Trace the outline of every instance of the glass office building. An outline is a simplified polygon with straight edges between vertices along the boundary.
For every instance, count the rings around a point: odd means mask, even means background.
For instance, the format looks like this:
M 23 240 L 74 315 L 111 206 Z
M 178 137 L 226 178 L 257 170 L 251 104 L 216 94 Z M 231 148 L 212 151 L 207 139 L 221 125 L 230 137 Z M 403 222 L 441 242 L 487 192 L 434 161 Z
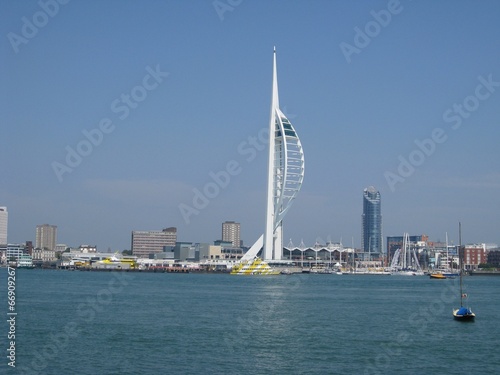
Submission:
M 381 203 L 381 199 L 380 192 L 376 190 L 373 186 L 364 189 L 363 196 L 362 232 L 362 248 L 365 253 L 370 253 L 372 257 L 378 257 L 382 251 L 382 226 Z

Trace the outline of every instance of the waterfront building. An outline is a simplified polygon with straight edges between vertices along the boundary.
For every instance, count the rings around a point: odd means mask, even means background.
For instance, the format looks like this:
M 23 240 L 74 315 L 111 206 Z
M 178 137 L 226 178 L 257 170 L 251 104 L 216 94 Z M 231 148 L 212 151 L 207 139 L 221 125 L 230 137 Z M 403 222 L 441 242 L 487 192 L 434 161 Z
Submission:
M 207 243 L 200 243 L 196 245 L 195 261 L 200 262 L 206 262 L 210 260 L 218 260 L 222 259 L 222 246 L 218 245 L 211 245 Z
M 175 259 L 174 255 L 174 248 L 176 247 L 172 247 L 168 246 L 170 247 L 165 247 L 163 252 L 159 253 L 155 253 L 153 259 L 164 260 L 171 260 L 173 261 Z M 143 259 L 147 259 L 145 258 L 140 258 Z
M 176 242 L 174 249 L 174 256 L 175 260 L 180 261 L 195 260 L 196 256 L 195 251 L 196 253 L 196 246 L 195 246 L 190 242 Z
M 57 238 L 57 226 L 46 224 L 41 225 L 36 225 L 36 238 L 35 247 L 39 249 L 46 249 L 50 250 L 55 251 L 55 249 Z
M 239 223 L 232 221 L 227 221 L 223 223 L 222 224 L 222 241 L 227 242 L 231 242 L 233 247 L 240 247 L 241 245 L 240 232 L 240 223 Z
M 97 247 L 94 245 L 81 244 L 79 248 L 79 251 L 83 253 L 96 253 L 97 251 Z
M 0 245 L 5 245 L 8 243 L 7 240 L 8 220 L 8 214 L 7 207 L 0 207 Z
M 42 249 L 40 248 L 36 248 L 32 250 L 32 258 L 34 262 L 39 263 L 52 262 L 57 260 L 56 254 L 55 250 L 51 250 L 46 248 Z
M 55 251 L 61 253 L 65 251 L 69 248 L 66 244 L 56 244 Z
M 21 256 L 24 255 L 24 245 L 20 244 L 7 244 L 6 251 L 6 258 L 7 262 L 18 262 Z
M 229 241 L 217 240 L 215 242 L 214 240 L 214 245 L 224 247 L 232 247 L 232 242 Z
M 487 261 L 485 244 L 472 244 L 464 246 L 463 263 L 464 269 L 469 270 L 473 270 L 478 268 L 479 264 L 484 263 Z
M 457 270 L 458 268 L 458 254 L 457 247 L 453 245 L 448 245 L 447 240 L 446 242 L 436 241 L 431 241 L 427 240 L 427 236 L 422 236 L 426 241 L 427 245 L 426 250 L 427 250 L 428 260 L 429 260 L 427 264 L 423 263 L 425 268 L 438 269 L 447 272 L 454 269 Z
M 276 50 L 274 50 L 273 59 L 273 75 L 271 109 L 269 127 L 268 160 L 267 193 L 265 228 L 264 234 L 259 238 L 244 256 L 242 260 L 248 260 L 257 256 L 258 252 L 262 249 L 262 257 L 266 260 L 281 260 L 283 252 L 283 219 L 288 211 L 301 188 L 304 176 L 304 154 L 300 140 L 292 124 L 279 107 L 276 58 Z
M 370 258 L 373 257 L 378 258 L 382 252 L 382 226 L 381 203 L 381 197 L 380 192 L 376 190 L 374 186 L 369 187 L 364 189 L 363 194 L 362 232 L 362 249 Z
M 500 267 L 500 249 L 493 249 L 495 250 L 490 250 L 487 255 L 487 263 L 495 267 Z
M 32 256 L 33 250 L 34 249 L 32 241 L 26 241 L 25 244 L 25 253 L 31 256 Z
M 214 245 L 210 245 L 205 243 L 196 244 L 195 261 L 202 263 L 208 262 L 227 261 L 233 261 L 240 260 L 243 255 L 243 249 L 239 247 L 233 247 L 231 243 L 229 242 L 224 243 L 216 240 Z
M 240 260 L 243 256 L 243 249 L 239 247 L 223 247 L 221 251 L 223 259 L 228 260 Z
M 313 246 L 305 246 L 302 242 L 299 246 L 295 246 L 291 240 L 288 245 L 284 249 L 284 254 L 283 258 L 290 261 L 299 262 L 310 262 L 312 261 L 316 263 L 326 264 L 332 266 L 339 262 L 347 263 L 349 257 L 349 253 L 353 253 L 353 249 L 347 249 L 340 243 L 329 242 L 325 245 L 317 243 Z
M 132 254 L 138 257 L 148 258 L 157 253 L 164 252 L 164 247 L 175 246 L 177 241 L 177 230 L 174 226 L 169 228 L 166 228 L 161 231 L 132 231 L 131 248 Z

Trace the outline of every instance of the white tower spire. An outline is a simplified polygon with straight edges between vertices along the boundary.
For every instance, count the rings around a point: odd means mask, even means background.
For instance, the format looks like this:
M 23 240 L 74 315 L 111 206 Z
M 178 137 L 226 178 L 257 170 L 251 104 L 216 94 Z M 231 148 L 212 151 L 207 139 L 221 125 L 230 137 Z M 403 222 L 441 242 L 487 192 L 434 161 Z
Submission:
M 281 259 L 281 250 L 276 258 L 275 249 L 281 245 L 282 249 L 282 241 L 281 224 L 278 233 L 275 232 L 275 201 L 274 199 L 276 186 L 275 175 L 275 170 L 274 166 L 276 165 L 275 154 L 275 139 L 276 110 L 279 109 L 279 102 L 277 78 L 276 49 L 274 46 L 273 61 L 272 94 L 269 129 L 269 142 L 268 171 L 267 196 L 266 217 L 266 223 L 264 239 L 263 258 L 266 259 Z
M 273 75 L 272 96 L 269 129 L 269 150 L 265 233 L 256 242 L 245 255 L 242 259 L 250 259 L 256 256 L 259 250 L 263 248 L 262 257 L 266 260 L 281 260 L 283 250 L 283 234 L 282 221 L 301 187 L 304 175 L 304 155 L 300 141 L 291 123 L 279 108 L 276 60 L 276 51 L 274 47 L 273 62 Z

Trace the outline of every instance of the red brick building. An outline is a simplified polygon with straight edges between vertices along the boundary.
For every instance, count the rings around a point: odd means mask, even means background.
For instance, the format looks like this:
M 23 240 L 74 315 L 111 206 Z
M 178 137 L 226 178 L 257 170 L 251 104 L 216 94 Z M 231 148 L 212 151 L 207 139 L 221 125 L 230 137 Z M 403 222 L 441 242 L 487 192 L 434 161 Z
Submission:
M 479 264 L 487 262 L 486 252 L 484 244 L 476 244 L 472 245 L 465 245 L 463 258 L 463 262 L 465 270 L 477 269 Z

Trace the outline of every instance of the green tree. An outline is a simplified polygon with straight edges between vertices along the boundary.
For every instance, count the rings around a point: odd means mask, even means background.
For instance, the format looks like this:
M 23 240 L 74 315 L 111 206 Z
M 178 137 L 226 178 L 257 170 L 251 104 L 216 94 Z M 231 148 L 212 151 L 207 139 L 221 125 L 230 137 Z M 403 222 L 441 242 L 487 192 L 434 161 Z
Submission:
M 492 269 L 496 268 L 493 264 L 487 263 L 482 263 L 478 265 L 478 268 L 485 269 Z

